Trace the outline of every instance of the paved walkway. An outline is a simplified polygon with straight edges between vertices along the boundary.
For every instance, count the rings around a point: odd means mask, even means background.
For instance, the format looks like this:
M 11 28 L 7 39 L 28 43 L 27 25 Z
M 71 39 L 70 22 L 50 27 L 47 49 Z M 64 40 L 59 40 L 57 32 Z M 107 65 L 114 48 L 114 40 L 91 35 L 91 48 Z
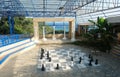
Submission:
M 93 56 L 99 59 L 99 63 L 102 65 L 98 67 L 89 67 L 81 69 L 75 68 L 71 69 L 73 70 L 66 71 L 62 71 L 48 72 L 43 72 L 37 69 L 37 63 L 38 53 L 39 47 L 37 47 L 29 51 L 25 52 L 24 53 L 12 58 L 7 62 L 6 62 L 5 66 L 1 69 L 0 70 L 0 77 L 120 77 L 120 59 L 118 59 L 110 55 L 111 54 L 101 53 L 100 55 L 96 56 L 95 55 Z M 90 49 L 88 49 L 83 47 L 72 45 L 68 45 L 68 44 L 66 45 L 40 45 L 40 48 L 54 49 L 61 49 L 65 48 L 66 49 L 71 48 L 75 48 L 79 49 L 88 54 L 90 53 Z

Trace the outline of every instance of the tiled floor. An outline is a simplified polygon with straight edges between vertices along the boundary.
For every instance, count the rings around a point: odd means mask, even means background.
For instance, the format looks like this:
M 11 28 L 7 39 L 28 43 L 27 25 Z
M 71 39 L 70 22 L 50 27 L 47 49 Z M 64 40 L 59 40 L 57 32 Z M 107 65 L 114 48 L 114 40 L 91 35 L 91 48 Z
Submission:
M 111 54 L 103 53 L 97 55 L 99 56 L 94 55 L 93 54 L 94 58 L 98 58 L 101 65 L 97 67 L 89 67 L 80 69 L 78 68 L 73 68 L 72 70 L 66 71 L 61 71 L 57 70 L 59 71 L 49 72 L 44 72 L 38 69 L 37 68 L 37 61 L 39 48 L 44 47 L 42 48 L 53 49 L 63 49 L 74 48 L 82 50 L 82 52 L 86 52 L 84 53 L 89 54 L 91 50 L 87 48 L 82 47 L 68 44 L 64 45 L 40 45 L 40 47 L 37 47 L 29 51 L 25 52 L 24 53 L 12 58 L 7 62 L 6 62 L 4 67 L 1 69 L 0 70 L 0 77 L 120 77 L 120 59 L 114 58 L 116 57 L 111 56 Z

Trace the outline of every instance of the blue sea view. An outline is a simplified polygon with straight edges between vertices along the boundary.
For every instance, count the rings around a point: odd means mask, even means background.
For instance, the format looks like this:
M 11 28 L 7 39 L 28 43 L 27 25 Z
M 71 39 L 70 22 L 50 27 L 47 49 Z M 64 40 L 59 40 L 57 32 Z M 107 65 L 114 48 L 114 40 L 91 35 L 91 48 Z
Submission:
M 66 30 L 68 33 L 69 29 L 69 22 L 47 22 L 44 24 L 51 26 L 55 26 L 55 29 L 58 30 L 64 30 L 64 26 L 66 26 Z

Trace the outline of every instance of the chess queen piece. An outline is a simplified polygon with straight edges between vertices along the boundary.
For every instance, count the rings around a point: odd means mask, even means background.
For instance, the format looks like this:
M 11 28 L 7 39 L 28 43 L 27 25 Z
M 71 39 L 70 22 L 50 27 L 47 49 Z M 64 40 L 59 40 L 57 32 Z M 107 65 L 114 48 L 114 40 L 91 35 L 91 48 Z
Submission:
M 45 71 L 44 63 L 43 65 L 42 63 L 41 71 Z
M 56 69 L 59 69 L 59 65 L 58 63 Z
M 96 66 L 98 63 L 98 59 L 96 59 L 95 62 Z

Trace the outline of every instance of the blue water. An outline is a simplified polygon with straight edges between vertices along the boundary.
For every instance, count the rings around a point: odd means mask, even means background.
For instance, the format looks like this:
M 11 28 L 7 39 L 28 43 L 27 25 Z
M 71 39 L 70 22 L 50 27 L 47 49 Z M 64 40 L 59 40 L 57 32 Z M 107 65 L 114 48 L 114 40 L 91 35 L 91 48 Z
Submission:
M 66 31 L 69 31 L 69 22 L 47 22 L 44 24 L 51 26 L 55 26 L 55 29 L 58 30 L 64 30 L 64 26 L 66 26 Z

